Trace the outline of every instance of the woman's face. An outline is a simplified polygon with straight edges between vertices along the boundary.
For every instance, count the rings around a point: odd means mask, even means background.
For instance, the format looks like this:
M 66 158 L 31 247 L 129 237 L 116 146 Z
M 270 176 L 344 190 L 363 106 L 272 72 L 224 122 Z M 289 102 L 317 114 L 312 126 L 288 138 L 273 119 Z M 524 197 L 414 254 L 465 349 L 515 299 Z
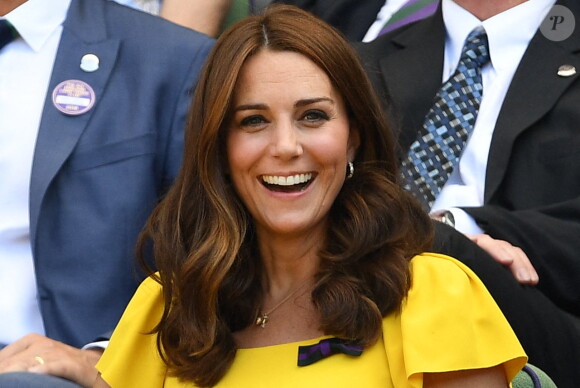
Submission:
M 326 73 L 303 55 L 292 52 L 272 51 L 265 49 L 248 59 L 241 71 L 235 90 L 227 140 L 228 169 L 235 189 L 254 219 L 260 233 L 282 236 L 323 233 L 328 212 L 344 182 L 347 162 L 353 160 L 358 139 L 350 130 L 347 114 L 343 100 L 331 83 Z

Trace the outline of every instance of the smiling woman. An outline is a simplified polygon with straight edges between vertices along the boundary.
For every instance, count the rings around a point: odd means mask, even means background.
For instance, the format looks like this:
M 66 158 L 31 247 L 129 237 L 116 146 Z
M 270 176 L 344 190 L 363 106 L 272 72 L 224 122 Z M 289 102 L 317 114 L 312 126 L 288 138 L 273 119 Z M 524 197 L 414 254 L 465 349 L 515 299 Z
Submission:
M 174 186 L 152 215 L 139 243 L 142 249 L 152 243 L 158 272 L 144 282 L 128 307 L 98 367 L 102 375 L 97 386 L 128 387 L 157 386 L 280 387 L 313 386 L 415 387 L 446 384 L 477 387 L 505 387 L 526 361 L 525 355 L 513 332 L 480 280 L 467 268 L 449 256 L 422 253 L 430 248 L 432 233 L 430 219 L 397 182 L 398 173 L 392 137 L 379 103 L 352 49 L 337 32 L 309 14 L 292 7 L 276 6 L 240 22 L 220 37 L 200 79 L 191 111 L 183 167 Z

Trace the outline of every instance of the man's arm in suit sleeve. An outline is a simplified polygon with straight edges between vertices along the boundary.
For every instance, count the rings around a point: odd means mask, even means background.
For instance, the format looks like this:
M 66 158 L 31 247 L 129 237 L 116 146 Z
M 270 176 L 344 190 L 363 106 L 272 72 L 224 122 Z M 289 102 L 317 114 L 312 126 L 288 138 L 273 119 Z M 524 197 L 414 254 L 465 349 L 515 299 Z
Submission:
M 580 279 L 580 198 L 540 208 L 534 209 L 511 211 L 501 207 L 489 205 L 462 209 L 473 217 L 486 233 L 494 238 L 508 241 L 514 245 L 520 247 L 527 255 L 538 272 L 540 280 L 538 287 L 557 304 L 564 309 L 576 315 L 580 315 L 580 294 L 578 290 Z

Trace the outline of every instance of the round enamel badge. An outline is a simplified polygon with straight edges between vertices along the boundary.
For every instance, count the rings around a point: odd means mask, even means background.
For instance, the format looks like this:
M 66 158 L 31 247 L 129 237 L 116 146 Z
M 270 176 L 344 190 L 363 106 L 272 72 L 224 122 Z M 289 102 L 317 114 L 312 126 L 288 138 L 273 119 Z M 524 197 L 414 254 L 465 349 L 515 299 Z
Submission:
M 52 100 L 55 107 L 64 114 L 71 115 L 80 115 L 90 110 L 93 106 L 95 102 L 95 95 L 94 91 L 90 85 L 80 80 L 67 80 L 57 85 L 53 91 L 52 96 Z

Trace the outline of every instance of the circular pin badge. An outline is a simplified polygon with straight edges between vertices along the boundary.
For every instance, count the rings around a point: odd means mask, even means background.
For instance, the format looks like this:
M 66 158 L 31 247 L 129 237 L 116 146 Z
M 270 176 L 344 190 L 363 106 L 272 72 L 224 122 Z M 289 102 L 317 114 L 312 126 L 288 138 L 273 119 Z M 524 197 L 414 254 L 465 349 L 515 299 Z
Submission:
M 99 63 L 100 61 L 98 57 L 94 54 L 85 54 L 81 59 L 80 67 L 83 71 L 88 72 L 93 72 L 99 69 Z
M 572 65 L 567 64 L 565 65 L 561 65 L 558 70 L 558 76 L 563 77 L 570 77 L 576 74 L 576 68 Z
M 57 85 L 53 91 L 52 96 L 52 100 L 55 107 L 64 114 L 71 115 L 80 115 L 85 113 L 91 109 L 95 102 L 95 93 L 91 86 L 84 82 L 79 80 L 67 80 Z

